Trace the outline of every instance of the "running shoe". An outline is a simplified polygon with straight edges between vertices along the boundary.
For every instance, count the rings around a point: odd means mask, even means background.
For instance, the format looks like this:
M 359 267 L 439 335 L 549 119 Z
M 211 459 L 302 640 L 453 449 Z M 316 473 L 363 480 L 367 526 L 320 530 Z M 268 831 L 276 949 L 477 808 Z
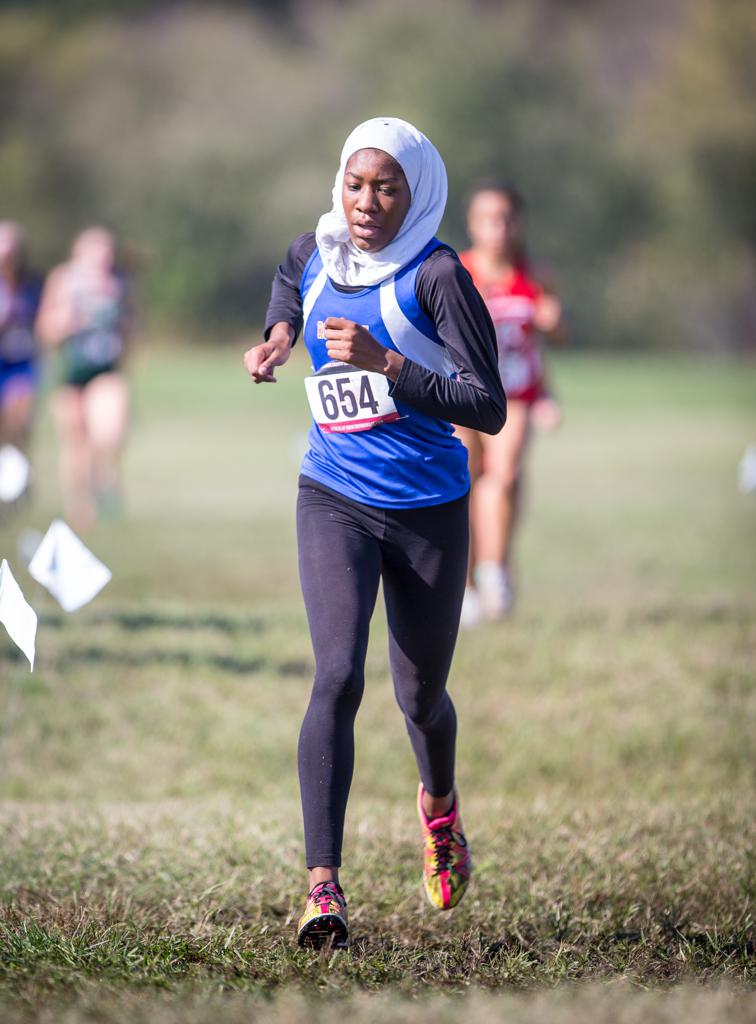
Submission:
M 444 816 L 433 819 L 427 818 L 422 805 L 423 787 L 421 783 L 418 792 L 418 808 L 424 843 L 424 860 L 423 877 L 425 890 L 430 903 L 437 909 L 448 910 L 457 905 L 464 895 L 472 870 L 472 862 L 465 838 L 459 811 L 459 799 L 455 791 L 454 802 L 449 812 Z
M 483 612 L 477 591 L 473 588 L 468 586 L 465 589 L 461 611 L 460 626 L 463 630 L 469 630 L 474 628 L 480 624 L 483 618 Z
M 505 616 L 512 611 L 515 601 L 514 589 L 507 568 L 494 561 L 479 563 L 474 572 L 476 585 L 478 590 L 483 615 L 489 619 L 497 619 Z
M 315 885 L 308 895 L 305 910 L 299 921 L 297 939 L 300 947 L 321 948 L 329 945 L 335 948 L 347 948 L 348 942 L 347 903 L 342 889 L 336 882 L 327 881 Z

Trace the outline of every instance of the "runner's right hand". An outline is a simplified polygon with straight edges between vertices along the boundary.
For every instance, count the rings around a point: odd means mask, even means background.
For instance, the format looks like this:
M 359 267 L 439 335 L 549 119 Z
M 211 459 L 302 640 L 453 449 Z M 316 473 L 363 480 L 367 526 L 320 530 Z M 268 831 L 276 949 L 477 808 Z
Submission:
M 273 371 L 275 367 L 282 365 L 287 361 L 291 352 L 291 345 L 293 332 L 290 326 L 286 324 L 276 324 L 272 330 L 268 341 L 253 347 L 246 352 L 243 358 L 244 366 L 255 383 L 275 383 L 276 379 Z

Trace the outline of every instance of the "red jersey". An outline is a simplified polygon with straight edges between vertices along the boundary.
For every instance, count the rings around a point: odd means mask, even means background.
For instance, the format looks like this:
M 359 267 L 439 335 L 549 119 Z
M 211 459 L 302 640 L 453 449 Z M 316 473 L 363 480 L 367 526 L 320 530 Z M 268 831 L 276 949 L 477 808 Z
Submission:
M 524 267 L 517 268 L 493 282 L 484 282 L 476 271 L 474 250 L 465 250 L 459 257 L 485 301 L 496 331 L 499 369 L 506 394 L 508 399 L 533 402 L 545 394 L 544 368 L 534 321 L 536 303 L 544 289 L 528 275 Z

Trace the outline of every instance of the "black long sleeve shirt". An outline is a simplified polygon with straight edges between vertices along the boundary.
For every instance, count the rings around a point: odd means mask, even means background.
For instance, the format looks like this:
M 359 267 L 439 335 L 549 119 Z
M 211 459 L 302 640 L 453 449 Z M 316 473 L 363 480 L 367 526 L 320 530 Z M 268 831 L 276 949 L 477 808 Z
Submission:
M 488 311 L 470 276 L 452 249 L 442 245 L 428 256 L 419 267 L 416 280 L 416 295 L 421 308 L 432 321 L 451 358 L 457 376 L 449 378 L 406 357 L 398 377 L 391 387 L 392 396 L 426 414 L 463 426 L 491 434 L 497 434 L 506 420 L 506 399 L 498 368 L 496 335 Z M 285 322 L 293 328 L 296 338 L 302 329 L 303 319 L 300 287 L 303 271 L 316 246 L 314 233 L 310 232 L 296 237 L 275 274 L 265 324 L 265 339 L 276 322 Z M 333 284 L 339 291 L 349 292 L 361 289 Z

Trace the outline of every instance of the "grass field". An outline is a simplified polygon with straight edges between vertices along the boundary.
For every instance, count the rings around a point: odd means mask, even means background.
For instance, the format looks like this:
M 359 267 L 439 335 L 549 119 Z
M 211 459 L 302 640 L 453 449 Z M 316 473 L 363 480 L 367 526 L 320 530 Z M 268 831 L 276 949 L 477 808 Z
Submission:
M 560 360 L 554 370 L 567 415 L 560 433 L 535 439 L 520 556 L 520 602 L 514 619 L 461 637 L 450 686 L 460 715 L 459 779 L 477 871 L 468 899 L 451 915 L 435 915 L 421 897 L 414 765 L 389 683 L 383 614 L 374 623 L 343 874 L 353 921 L 353 950 L 324 957 L 297 952 L 291 938 L 304 893 L 295 754 L 298 725 L 307 697 L 313 662 L 296 577 L 293 512 L 297 464 L 306 428 L 301 353 L 275 387 L 253 387 L 244 377 L 237 351 L 143 351 L 134 372 L 135 418 L 126 464 L 128 514 L 95 530 L 89 544 L 113 568 L 114 581 L 90 607 L 69 618 L 27 576 L 15 551 L 20 526 L 44 528 L 59 509 L 49 422 L 40 422 L 36 500 L 19 520 L 0 526 L 0 547 L 40 616 L 37 668 L 30 676 L 9 640 L 0 635 L 0 1014 L 6 1021 L 306 1021 L 335 1012 L 352 1021 L 580 1022 L 754 1020 L 754 677 L 756 633 L 756 499 L 736 492 L 737 461 L 756 431 L 753 365 L 577 357 Z

